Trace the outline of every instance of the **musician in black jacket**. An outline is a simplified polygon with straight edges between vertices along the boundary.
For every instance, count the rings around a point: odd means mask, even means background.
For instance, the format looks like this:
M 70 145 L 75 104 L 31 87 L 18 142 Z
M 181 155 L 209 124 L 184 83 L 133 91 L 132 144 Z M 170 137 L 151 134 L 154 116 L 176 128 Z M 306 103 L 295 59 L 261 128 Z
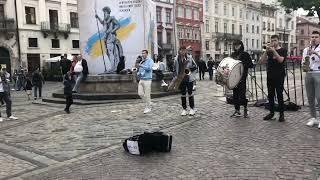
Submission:
M 248 100 L 246 98 L 246 81 L 248 73 L 248 69 L 253 67 L 252 59 L 248 53 L 244 51 L 244 46 L 242 41 L 238 40 L 237 40 L 233 42 L 234 51 L 231 56 L 233 59 L 240 60 L 244 66 L 244 70 L 240 81 L 238 85 L 233 90 L 233 99 L 235 110 L 235 112 L 230 116 L 233 117 L 240 117 L 241 115 L 240 110 L 240 106 L 243 105 L 244 107 L 244 117 L 246 118 L 248 117 L 248 113 L 247 104 Z

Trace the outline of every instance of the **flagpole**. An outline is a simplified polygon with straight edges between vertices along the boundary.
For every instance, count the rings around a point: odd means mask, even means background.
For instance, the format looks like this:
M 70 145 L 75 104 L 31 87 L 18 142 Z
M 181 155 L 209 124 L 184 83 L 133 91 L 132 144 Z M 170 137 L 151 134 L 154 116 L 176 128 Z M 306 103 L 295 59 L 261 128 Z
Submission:
M 101 41 L 100 29 L 99 28 L 98 20 L 96 17 L 96 21 L 99 37 L 99 41 L 102 54 L 104 66 L 105 72 L 107 72 L 105 60 L 104 55 L 104 53 Z M 96 4 L 96 0 L 95 1 L 95 15 L 97 15 Z

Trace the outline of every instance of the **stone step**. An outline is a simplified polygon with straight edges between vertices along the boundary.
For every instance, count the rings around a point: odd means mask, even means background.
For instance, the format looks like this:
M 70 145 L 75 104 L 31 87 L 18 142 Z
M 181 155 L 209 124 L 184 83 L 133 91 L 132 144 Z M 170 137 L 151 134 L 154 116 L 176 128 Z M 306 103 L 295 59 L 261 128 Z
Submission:
M 74 99 L 73 101 L 75 105 L 88 105 L 103 104 L 118 103 L 129 102 L 136 101 L 136 99 L 116 100 L 89 100 L 91 101 L 86 100 Z M 43 98 L 42 101 L 37 101 L 32 103 L 37 104 L 46 105 L 47 103 L 64 104 L 66 103 L 65 99 L 61 98 L 52 98 L 46 97 L 48 98 Z
M 117 100 L 134 99 L 138 99 L 140 98 L 138 94 L 136 93 L 131 92 L 129 93 L 89 93 L 77 94 L 73 94 L 73 98 L 75 99 L 91 101 L 111 100 Z M 155 92 L 151 94 L 151 97 L 154 98 L 165 97 L 163 96 L 173 95 L 177 94 L 177 92 Z M 64 99 L 64 95 L 63 92 L 55 92 L 57 93 L 53 93 L 52 96 L 53 98 L 57 98 Z

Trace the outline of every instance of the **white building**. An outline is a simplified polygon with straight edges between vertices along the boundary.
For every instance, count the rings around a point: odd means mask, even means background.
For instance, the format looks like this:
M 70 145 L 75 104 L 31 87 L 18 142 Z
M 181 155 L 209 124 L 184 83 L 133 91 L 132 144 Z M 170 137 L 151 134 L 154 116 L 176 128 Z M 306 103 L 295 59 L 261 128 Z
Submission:
M 262 4 L 262 17 L 263 21 L 262 30 L 262 45 L 264 46 L 269 42 L 271 42 L 271 36 L 276 34 L 275 28 L 276 22 L 276 20 L 275 13 L 277 9 L 275 6 L 266 4 Z
M 70 54 L 80 54 L 79 45 L 79 34 L 78 23 L 77 4 L 77 0 L 39 0 L 35 1 L 25 0 L 11 0 L 9 1 L 1 1 L 5 7 L 5 13 L 12 17 L 15 12 L 15 8 L 14 3 L 16 2 L 18 30 L 20 42 L 20 46 L 16 42 L 17 38 L 13 38 L 9 42 L 5 42 L 6 45 L 14 44 L 15 48 L 11 48 L 14 53 L 19 55 L 13 55 L 11 63 L 13 69 L 20 65 L 26 68 L 31 72 L 35 70 L 36 68 L 45 66 L 45 60 L 51 57 L 59 56 L 65 53 Z
M 251 55 L 252 59 L 258 60 L 262 52 L 262 46 L 261 42 L 262 36 L 262 14 L 261 3 L 257 2 L 249 1 L 247 1 L 245 11 L 245 16 L 244 23 L 245 27 L 242 39 L 245 47 L 245 50 Z
M 6 67 L 9 72 L 15 67 L 19 64 L 18 42 L 17 41 L 16 21 L 14 8 L 15 6 L 14 1 L 10 0 L 12 1 L 0 1 L 0 63 L 2 67 Z
M 156 12 L 157 24 L 158 50 L 158 54 L 163 56 L 164 57 L 164 61 L 172 59 L 174 51 L 175 42 L 175 36 L 174 27 L 175 29 L 173 18 L 174 20 L 174 4 L 173 0 L 153 0 L 156 4 Z
M 205 59 L 212 57 L 216 60 L 218 60 L 230 54 L 232 50 L 232 41 L 236 39 L 242 39 L 243 30 L 244 26 L 244 10 L 245 4 L 241 1 L 225 0 L 227 1 L 205 0 L 204 17 L 204 33 L 202 37 L 203 43 L 202 51 Z
M 223 1 L 211 0 L 205 0 L 205 17 L 203 41 L 203 53 L 206 58 L 213 57 L 216 61 L 232 53 L 232 42 L 237 39 L 242 40 L 244 44 L 245 48 L 251 55 L 256 56 L 261 50 L 261 28 L 262 20 L 260 3 L 250 2 L 252 1 L 234 0 L 227 0 Z

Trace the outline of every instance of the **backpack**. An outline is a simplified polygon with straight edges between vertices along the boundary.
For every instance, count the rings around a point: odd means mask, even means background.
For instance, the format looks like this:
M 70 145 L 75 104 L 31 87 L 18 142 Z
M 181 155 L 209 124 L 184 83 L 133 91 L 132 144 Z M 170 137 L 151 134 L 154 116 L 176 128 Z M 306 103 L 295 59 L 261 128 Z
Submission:
M 134 155 L 143 155 L 149 153 L 153 151 L 160 152 L 169 152 L 171 151 L 172 141 L 172 136 L 164 133 L 162 132 L 155 132 L 151 133 L 149 132 L 145 132 L 142 134 L 133 136 L 124 140 L 123 145 L 123 147 L 127 153 L 128 152 Z

